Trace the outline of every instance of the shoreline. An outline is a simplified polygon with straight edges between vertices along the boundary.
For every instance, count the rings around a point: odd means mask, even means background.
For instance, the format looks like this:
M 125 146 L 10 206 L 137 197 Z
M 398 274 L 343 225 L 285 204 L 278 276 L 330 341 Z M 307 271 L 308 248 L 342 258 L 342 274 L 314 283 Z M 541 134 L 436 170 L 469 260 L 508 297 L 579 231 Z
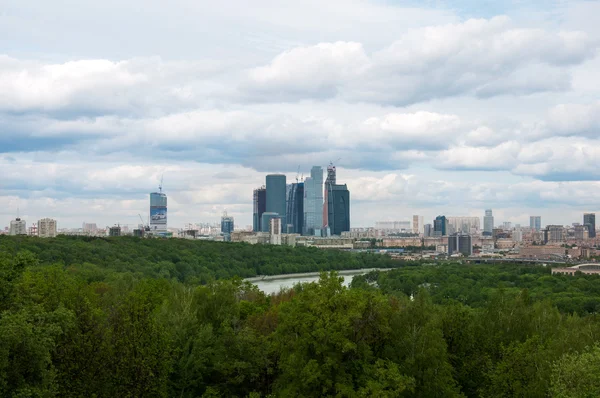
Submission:
M 289 274 L 267 275 L 259 276 L 248 278 L 242 280 L 250 282 L 271 281 L 298 278 L 319 276 L 322 271 L 314 271 L 316 272 L 295 273 Z M 358 274 L 362 274 L 378 270 L 381 271 L 388 271 L 394 268 L 363 268 L 361 269 L 356 269 L 344 270 L 336 271 L 340 276 Z M 324 272 L 330 272 L 329 270 Z

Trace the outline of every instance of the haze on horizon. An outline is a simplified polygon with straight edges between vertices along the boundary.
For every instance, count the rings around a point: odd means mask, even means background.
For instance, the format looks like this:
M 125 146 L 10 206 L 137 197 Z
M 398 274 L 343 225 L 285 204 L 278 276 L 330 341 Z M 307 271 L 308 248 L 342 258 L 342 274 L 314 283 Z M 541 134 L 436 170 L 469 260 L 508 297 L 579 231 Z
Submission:
M 294 181 L 298 165 L 306 177 L 312 165 L 324 166 L 337 158 L 338 180 L 347 184 L 352 196 L 351 226 L 370 226 L 377 220 L 408 219 L 417 213 L 430 220 L 438 214 L 483 216 L 484 208 L 493 208 L 496 222 L 509 221 L 527 226 L 530 215 L 541 215 L 543 224 L 581 222 L 583 212 L 600 212 L 597 195 L 600 190 L 600 54 L 600 1 L 401 1 L 331 0 L 325 8 L 320 1 L 275 2 L 267 0 L 220 2 L 172 0 L 167 7 L 164 2 L 132 0 L 125 3 L 114 0 L 53 2 L 24 0 L 0 3 L 0 226 L 7 226 L 18 210 L 29 223 L 44 217 L 56 218 L 61 227 L 78 227 L 84 221 L 105 225 L 139 223 L 138 213 L 148 214 L 148 193 L 156 190 L 162 175 L 169 200 L 169 226 L 217 221 L 224 209 L 242 226 L 252 224 L 252 190 L 263 184 L 266 173 L 281 172 Z

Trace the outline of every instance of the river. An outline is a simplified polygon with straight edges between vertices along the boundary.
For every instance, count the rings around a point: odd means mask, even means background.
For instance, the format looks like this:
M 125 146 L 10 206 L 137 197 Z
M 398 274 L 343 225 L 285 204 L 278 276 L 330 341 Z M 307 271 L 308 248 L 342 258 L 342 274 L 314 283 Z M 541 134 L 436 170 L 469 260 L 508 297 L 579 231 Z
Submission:
M 290 274 L 286 274 L 248 278 L 246 280 L 253 283 L 262 291 L 267 294 L 270 294 L 279 292 L 281 288 L 289 288 L 298 283 L 313 282 L 318 281 L 320 273 L 318 272 L 310 272 L 312 273 Z M 344 277 L 344 286 L 348 286 L 351 282 L 353 277 L 357 275 L 362 275 L 377 269 L 357 269 L 355 270 L 350 270 L 338 271 L 339 275 Z M 386 271 L 390 269 L 378 269 L 381 271 Z

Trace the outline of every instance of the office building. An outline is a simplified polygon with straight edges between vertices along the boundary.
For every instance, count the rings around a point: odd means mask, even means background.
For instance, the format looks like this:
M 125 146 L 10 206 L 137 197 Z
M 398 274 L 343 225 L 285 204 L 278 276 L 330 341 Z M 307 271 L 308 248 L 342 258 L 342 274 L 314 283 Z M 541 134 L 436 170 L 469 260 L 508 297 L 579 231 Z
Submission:
M 519 228 L 515 228 L 513 232 L 512 233 L 512 240 L 515 242 L 522 242 L 523 238 L 522 230 Z
M 37 221 L 37 228 L 38 236 L 47 238 L 56 237 L 57 233 L 57 224 L 55 219 L 45 218 Z
M 269 232 L 270 230 L 270 223 L 271 219 L 276 218 L 281 218 L 279 214 L 272 212 L 264 212 L 261 217 L 261 228 L 262 228 L 261 232 Z
M 480 217 L 471 217 L 463 216 L 461 217 L 447 217 L 449 228 L 448 234 L 453 233 L 459 232 L 469 234 L 473 233 L 474 234 L 478 233 L 480 229 Z
M 444 216 L 439 216 L 434 220 L 434 224 L 433 236 L 445 236 L 447 235 L 448 227 L 448 221 L 446 217 Z
M 271 174 L 266 176 L 266 212 L 273 213 L 277 213 L 285 223 L 286 217 L 286 176 L 282 174 Z M 266 228 L 270 228 L 267 224 Z M 283 222 L 282 227 L 283 229 Z
M 414 234 L 420 234 L 424 233 L 424 221 L 423 216 L 415 215 L 413 215 L 412 229 Z
M 166 233 L 167 229 L 167 198 L 166 194 L 162 193 L 162 186 L 159 186 L 159 192 L 155 192 L 150 194 L 150 230 L 155 233 Z
M 221 218 L 221 234 L 222 232 L 224 239 L 222 240 L 227 241 L 231 241 L 231 234 L 234 230 L 234 217 L 230 216 L 227 215 L 227 212 L 224 212 Z
M 27 232 L 26 221 L 21 219 L 22 218 L 17 217 L 15 220 L 11 220 L 10 223 L 9 235 L 27 235 Z
M 584 213 L 583 220 L 583 225 L 587 227 L 588 231 L 588 236 L 592 239 L 596 237 L 595 214 L 596 213 Z
M 328 223 L 327 228 L 331 235 L 337 236 L 341 236 L 342 232 L 350 231 L 350 195 L 348 190 L 346 184 L 329 184 L 327 191 L 327 221 Z
M 573 237 L 577 240 L 587 240 L 589 237 L 589 227 L 586 225 L 577 225 L 573 227 Z
M 544 231 L 544 243 L 559 243 L 565 241 L 564 231 L 564 227 L 561 225 L 548 225 Z
M 535 231 L 541 231 L 541 216 L 530 216 L 530 228 Z
M 327 169 L 327 177 L 325 181 L 324 187 L 323 220 L 323 228 L 325 232 L 326 236 L 329 236 L 331 231 L 329 219 L 328 219 L 330 212 L 329 206 L 330 202 L 329 199 L 329 195 L 331 195 L 332 187 L 336 185 L 336 168 L 331 162 Z
M 320 235 L 323 224 L 323 169 L 319 166 L 312 166 L 310 177 L 306 178 L 304 182 L 304 202 L 303 209 L 304 213 L 303 232 L 304 235 Z
M 484 222 L 484 226 L 483 235 L 486 236 L 492 236 L 494 227 L 494 219 L 493 214 L 491 209 L 486 209 L 488 210 L 485 210 Z
M 302 234 L 304 229 L 303 227 L 304 219 L 304 183 L 302 182 L 289 184 L 287 200 L 286 221 L 286 231 L 289 233 Z
M 467 234 L 456 233 L 448 236 L 448 255 L 460 253 L 466 257 L 471 256 L 473 252 L 472 247 L 472 239 L 471 235 Z
M 432 232 L 432 224 L 425 224 L 423 227 L 423 233 L 424 237 L 429 237 L 433 236 Z
M 263 187 L 258 188 L 253 191 L 253 232 L 260 232 L 264 229 L 261 226 L 262 215 L 266 210 L 266 186 L 261 186 Z

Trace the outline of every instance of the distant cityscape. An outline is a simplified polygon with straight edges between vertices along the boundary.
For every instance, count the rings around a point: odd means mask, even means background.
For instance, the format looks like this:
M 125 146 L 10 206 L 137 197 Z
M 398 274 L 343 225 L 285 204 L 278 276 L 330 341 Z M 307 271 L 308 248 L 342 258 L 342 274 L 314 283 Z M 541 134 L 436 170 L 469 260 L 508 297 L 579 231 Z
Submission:
M 596 255 L 597 242 L 595 213 L 583 213 L 581 221 L 567 225 L 543 225 L 541 216 L 531 215 L 527 226 L 508 222 L 496 223 L 492 209 L 483 210 L 483 228 L 480 217 L 439 215 L 427 223 L 422 215 L 413 215 L 411 220 L 387 221 L 375 221 L 372 227 L 351 228 L 350 215 L 350 192 L 346 184 L 339 184 L 336 167 L 331 162 L 325 172 L 321 166 L 312 166 L 309 177 L 296 179 L 290 184 L 284 174 L 269 174 L 265 176 L 265 184 L 252 191 L 253 225 L 240 228 L 235 225 L 234 217 L 224 212 L 219 223 L 188 224 L 183 228 L 168 228 L 167 195 L 163 191 L 162 178 L 157 191 L 150 193 L 147 220 L 139 214 L 140 223 L 134 228 L 124 225 L 100 227 L 95 223 L 83 222 L 82 227 L 74 229 L 59 229 L 57 219 L 43 218 L 28 227 L 25 220 L 17 216 L 0 234 L 37 236 L 43 239 L 59 235 L 106 236 L 124 236 L 178 238 L 298 246 L 313 246 L 322 248 L 348 250 L 384 250 L 405 255 L 403 248 L 421 248 L 419 256 L 436 256 L 440 255 L 471 257 L 475 256 L 543 259 L 586 258 Z

